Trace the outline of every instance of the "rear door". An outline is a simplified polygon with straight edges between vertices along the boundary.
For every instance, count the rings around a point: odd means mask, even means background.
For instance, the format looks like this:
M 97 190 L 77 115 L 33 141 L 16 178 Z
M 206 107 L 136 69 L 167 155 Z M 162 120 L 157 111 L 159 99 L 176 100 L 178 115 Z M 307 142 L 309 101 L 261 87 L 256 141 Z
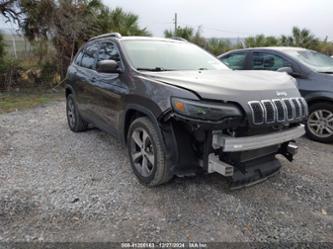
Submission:
M 77 67 L 76 76 L 77 79 L 76 100 L 79 106 L 80 114 L 87 120 L 95 124 L 96 118 L 96 114 L 94 110 L 94 98 L 97 96 L 94 96 L 94 86 L 96 78 L 96 66 L 97 54 L 99 45 L 96 41 L 92 43 L 88 43 L 85 47 L 83 51 L 82 56 L 80 63 Z
M 272 52 L 267 51 L 253 51 L 249 59 L 250 59 L 250 69 L 253 70 L 263 70 L 276 71 L 280 68 L 285 67 L 289 67 L 293 68 L 292 63 L 283 57 Z

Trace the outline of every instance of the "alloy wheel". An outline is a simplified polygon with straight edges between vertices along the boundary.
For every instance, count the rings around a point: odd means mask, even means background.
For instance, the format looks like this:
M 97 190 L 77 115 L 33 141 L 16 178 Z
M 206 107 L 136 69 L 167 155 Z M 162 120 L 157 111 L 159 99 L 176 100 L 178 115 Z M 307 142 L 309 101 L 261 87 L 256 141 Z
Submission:
M 310 132 L 314 135 L 320 138 L 325 138 L 329 137 L 333 135 L 333 113 L 329 110 L 323 109 L 319 109 L 314 111 L 309 115 L 307 123 Z
M 131 158 L 135 167 L 140 174 L 144 177 L 149 177 L 152 173 L 154 168 L 155 162 L 155 157 L 153 144 L 151 139 L 148 133 L 145 129 L 141 128 L 136 128 L 133 132 L 131 138 Z
M 75 125 L 75 108 L 74 103 L 72 99 L 73 98 L 68 98 L 67 103 L 67 116 L 69 123 L 70 127 L 74 127 Z

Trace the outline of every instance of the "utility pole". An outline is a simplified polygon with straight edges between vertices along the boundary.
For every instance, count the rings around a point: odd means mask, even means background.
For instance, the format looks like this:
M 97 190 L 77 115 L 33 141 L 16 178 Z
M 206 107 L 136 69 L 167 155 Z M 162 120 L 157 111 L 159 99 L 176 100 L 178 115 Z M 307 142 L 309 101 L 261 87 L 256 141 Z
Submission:
M 177 13 L 175 13 L 174 22 L 175 27 L 174 34 L 176 37 L 177 26 L 178 28 L 177 19 Z

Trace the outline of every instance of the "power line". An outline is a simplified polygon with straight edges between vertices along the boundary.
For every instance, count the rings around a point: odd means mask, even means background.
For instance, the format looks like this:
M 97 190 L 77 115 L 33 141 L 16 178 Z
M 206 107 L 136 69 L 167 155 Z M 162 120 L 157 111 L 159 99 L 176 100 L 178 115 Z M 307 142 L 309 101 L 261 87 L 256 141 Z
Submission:
M 247 36 L 251 35 L 251 34 L 243 32 L 235 31 L 228 30 L 224 29 L 209 27 L 206 27 L 208 26 L 202 24 L 198 25 L 192 25 L 194 24 L 189 25 L 189 24 L 182 23 L 183 27 L 184 26 L 194 27 L 192 26 L 202 27 L 204 29 L 208 30 L 212 30 L 224 33 L 228 33 L 233 34 L 238 36 L 241 35 Z

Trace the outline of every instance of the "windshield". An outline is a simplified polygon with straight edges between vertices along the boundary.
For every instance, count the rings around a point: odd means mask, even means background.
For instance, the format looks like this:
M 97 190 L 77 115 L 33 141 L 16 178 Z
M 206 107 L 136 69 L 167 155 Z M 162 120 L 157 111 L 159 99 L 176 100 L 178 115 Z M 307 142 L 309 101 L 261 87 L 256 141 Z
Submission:
M 138 70 L 157 71 L 180 70 L 208 70 L 229 69 L 212 55 L 200 48 L 190 43 L 183 42 L 163 41 L 158 40 L 154 41 L 146 40 L 128 40 L 123 42 L 126 51 L 133 66 Z
M 297 60 L 309 67 L 315 71 L 325 73 L 333 73 L 333 58 L 330 57 L 315 51 L 309 50 L 285 50 L 284 52 L 295 58 Z

